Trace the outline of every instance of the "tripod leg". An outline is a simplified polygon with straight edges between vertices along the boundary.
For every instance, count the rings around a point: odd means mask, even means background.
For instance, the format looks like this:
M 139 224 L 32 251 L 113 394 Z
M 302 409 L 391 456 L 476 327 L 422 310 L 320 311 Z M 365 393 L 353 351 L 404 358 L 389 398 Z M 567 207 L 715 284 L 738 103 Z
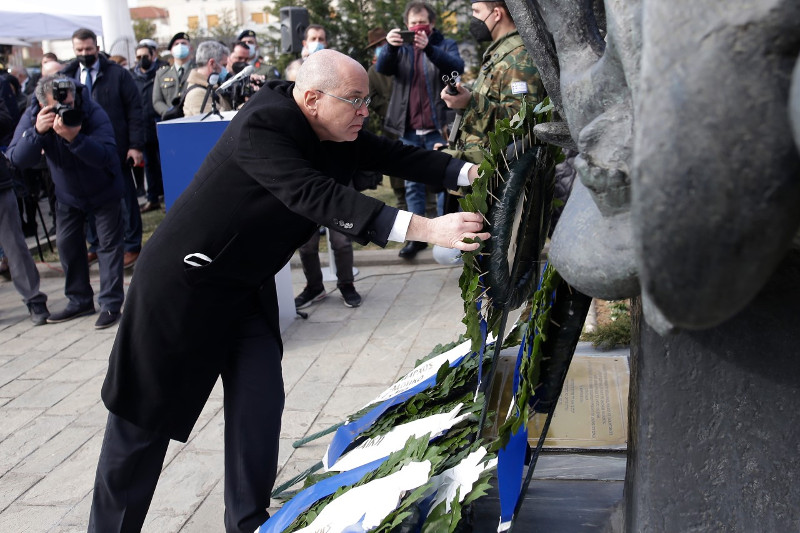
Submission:
M 44 232 L 45 237 L 46 239 L 51 253 L 54 251 L 52 243 L 50 238 L 48 229 L 45 223 L 41 209 L 37 201 L 36 206 L 36 210 L 38 213 Z M 38 234 L 37 236 L 37 242 L 38 240 Z

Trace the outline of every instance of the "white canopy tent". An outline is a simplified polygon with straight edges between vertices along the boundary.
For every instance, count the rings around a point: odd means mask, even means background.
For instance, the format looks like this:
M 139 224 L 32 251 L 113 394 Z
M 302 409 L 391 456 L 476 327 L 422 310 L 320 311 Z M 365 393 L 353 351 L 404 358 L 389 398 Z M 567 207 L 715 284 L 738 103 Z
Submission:
M 75 30 L 82 27 L 90 29 L 98 35 L 103 35 L 103 25 L 101 16 L 62 14 L 53 14 L 29 12 L 5 11 L 0 11 L 0 38 L 10 38 L 19 39 L 29 42 L 35 42 L 47 40 L 69 39 Z

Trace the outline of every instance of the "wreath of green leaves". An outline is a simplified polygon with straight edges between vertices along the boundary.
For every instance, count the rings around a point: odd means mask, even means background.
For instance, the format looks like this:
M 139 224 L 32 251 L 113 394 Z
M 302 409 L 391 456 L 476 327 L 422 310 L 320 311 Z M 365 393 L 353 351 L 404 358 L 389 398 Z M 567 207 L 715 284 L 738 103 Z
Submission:
M 506 156 L 506 148 L 513 143 L 516 151 L 518 142 L 526 137 L 533 138 L 533 128 L 537 122 L 544 122 L 552 119 L 553 106 L 547 97 L 533 108 L 524 99 L 518 113 L 512 117 L 498 121 L 494 132 L 489 132 L 489 149 L 484 151 L 484 158 L 478 169 L 478 177 L 471 186 L 471 191 L 458 201 L 464 211 L 480 213 L 488 226 L 491 222 L 485 218 L 493 201 L 498 201 L 497 194 L 503 184 L 503 173 L 510 171 L 510 164 Z M 473 351 L 478 351 L 483 343 L 480 327 L 481 319 L 486 320 L 488 332 L 497 335 L 502 311 L 493 307 L 488 291 L 481 278 L 487 273 L 481 268 L 484 244 L 483 242 L 477 250 L 463 253 L 463 271 L 459 281 L 461 290 L 465 316 L 462 321 L 466 326 L 466 336 L 471 339 Z M 476 304 L 480 301 L 480 310 Z
M 404 448 L 390 455 L 386 462 L 353 485 L 342 487 L 333 494 L 320 500 L 299 516 L 286 532 L 298 530 L 312 523 L 324 507 L 347 491 L 398 471 L 412 461 L 430 460 L 432 466 L 431 477 L 455 466 L 472 452 L 485 445 L 492 453 L 505 445 L 511 435 L 527 422 L 529 415 L 528 404 L 538 380 L 541 345 L 546 338 L 552 294 L 560 279 L 554 269 L 548 267 L 543 274 L 541 286 L 533 296 L 527 321 L 517 327 L 518 334 L 509 336 L 531 346 L 531 358 L 524 358 L 520 371 L 521 381 L 515 397 L 515 409 L 500 427 L 498 438 L 489 444 L 476 423 L 463 424 L 449 430 L 445 435 L 433 440 L 428 435 L 409 439 Z M 464 267 L 459 283 L 464 304 L 466 336 L 471 342 L 471 354 L 458 366 L 452 368 L 445 362 L 437 372 L 436 384 L 388 411 L 355 441 L 354 446 L 366 439 L 385 434 L 398 425 L 451 410 L 458 403 L 465 404 L 461 411 L 479 414 L 485 403 L 484 394 L 476 394 L 480 350 L 485 340 L 481 333 L 480 320 L 486 320 L 489 333 L 497 334 L 502 311 L 494 309 L 482 281 L 481 261 L 483 242 L 477 251 L 463 253 Z M 540 121 L 550 120 L 553 107 L 547 98 L 534 108 L 524 101 L 519 112 L 512 118 L 498 121 L 495 132 L 489 132 L 490 147 L 479 169 L 479 177 L 473 184 L 469 193 L 459 201 L 463 210 L 481 213 L 485 218 L 502 180 L 502 170 L 511 168 L 505 156 L 506 146 L 531 135 L 538 116 Z M 492 473 L 488 471 L 483 473 L 463 502 L 452 501 L 449 513 L 444 502 L 432 510 L 424 519 L 422 531 L 426 533 L 453 532 L 459 525 L 464 507 L 488 492 Z M 422 518 L 418 506 L 431 486 L 427 483 L 406 495 L 396 510 L 389 514 L 374 532 L 414 531 Z M 438 346 L 416 365 L 463 342 L 460 339 L 445 346 Z M 329 472 L 310 476 L 304 481 L 306 487 L 337 473 Z M 492 363 L 488 348 L 483 359 L 483 367 Z M 374 406 L 370 405 L 349 418 L 356 419 Z M 480 311 L 475 304 L 481 302 Z

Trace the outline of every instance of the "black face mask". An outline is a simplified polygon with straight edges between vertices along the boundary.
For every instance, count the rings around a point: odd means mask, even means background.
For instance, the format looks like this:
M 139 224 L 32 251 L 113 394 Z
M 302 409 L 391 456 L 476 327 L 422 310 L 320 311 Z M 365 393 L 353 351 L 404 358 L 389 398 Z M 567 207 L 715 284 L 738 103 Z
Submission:
M 80 64 L 89 69 L 97 60 L 97 55 L 77 55 L 76 57 Z
M 470 21 L 469 32 L 477 42 L 488 42 L 493 40 L 491 31 L 486 24 L 485 21 L 491 14 L 491 13 L 483 20 L 473 16 Z
M 233 74 L 237 74 L 241 71 L 248 66 L 248 63 L 244 61 L 240 62 L 235 62 L 232 66 L 232 70 Z
M 147 70 L 152 66 L 152 59 L 148 57 L 145 56 L 140 59 L 140 65 L 141 69 L 146 71 Z

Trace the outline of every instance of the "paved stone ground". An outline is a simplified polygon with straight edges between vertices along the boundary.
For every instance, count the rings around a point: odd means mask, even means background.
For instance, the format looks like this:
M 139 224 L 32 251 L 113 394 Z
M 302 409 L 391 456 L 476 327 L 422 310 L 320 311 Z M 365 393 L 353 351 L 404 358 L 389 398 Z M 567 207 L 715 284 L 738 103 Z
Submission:
M 0 533 L 86 531 L 95 468 L 107 413 L 100 400 L 100 390 L 116 329 L 94 331 L 95 315 L 65 323 L 34 327 L 11 283 L 0 281 Z M 461 324 L 462 306 L 457 283 L 461 270 L 420 261 L 371 267 L 357 255 L 356 264 L 361 269 L 356 285 L 365 302 L 357 309 L 344 308 L 337 292 L 310 308 L 308 320 L 297 319 L 285 332 L 283 367 L 287 400 L 281 437 L 279 484 L 319 461 L 331 436 L 323 438 L 297 449 L 291 446 L 294 441 L 336 423 L 365 404 L 414 365 L 415 360 L 428 354 L 436 344 L 453 341 L 464 329 Z M 148 532 L 218 532 L 223 530 L 222 388 L 218 382 L 187 444 L 172 442 L 144 530 Z M 47 276 L 41 280 L 51 311 L 64 308 L 63 277 Z M 302 289 L 302 273 L 293 271 L 295 295 Z M 95 266 L 91 276 L 96 291 L 100 287 Z

